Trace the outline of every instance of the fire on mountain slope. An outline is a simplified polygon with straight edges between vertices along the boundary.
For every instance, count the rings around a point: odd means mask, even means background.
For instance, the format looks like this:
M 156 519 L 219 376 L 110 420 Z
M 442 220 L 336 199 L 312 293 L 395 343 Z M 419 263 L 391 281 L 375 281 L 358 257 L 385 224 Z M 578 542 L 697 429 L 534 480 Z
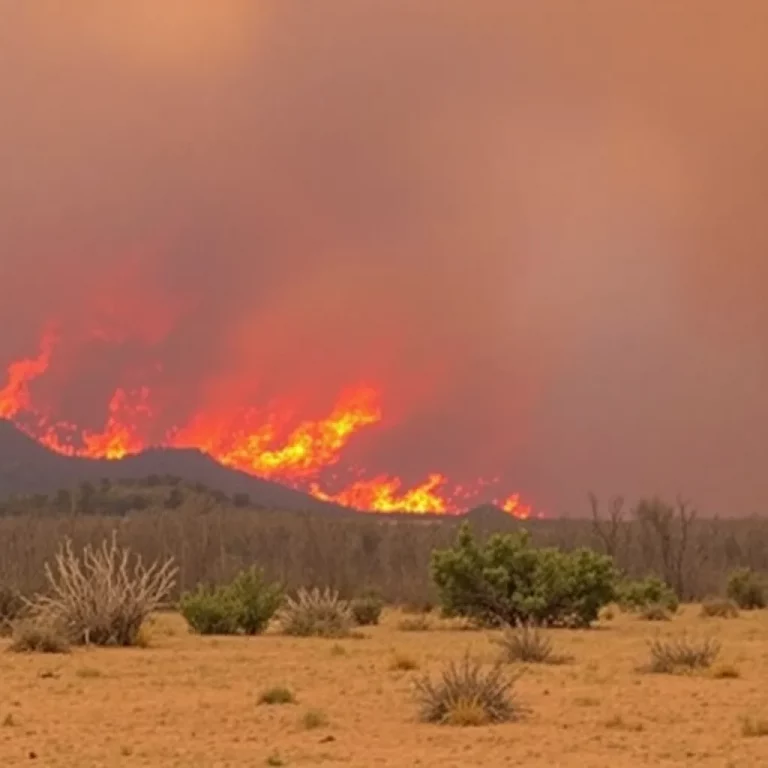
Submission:
M 106 422 L 101 430 L 84 429 L 67 420 L 56 418 L 49 408 L 39 406 L 31 391 L 32 382 L 46 376 L 55 353 L 57 337 L 51 330 L 42 335 L 38 355 L 13 362 L 7 368 L 5 385 L 0 390 L 0 417 L 12 419 L 20 429 L 50 449 L 64 455 L 117 460 L 156 444 L 167 447 L 194 447 L 204 451 L 224 465 L 259 476 L 274 479 L 322 499 L 364 511 L 459 514 L 490 485 L 479 479 L 471 488 L 453 483 L 441 472 L 431 472 L 426 479 L 407 488 L 401 478 L 382 473 L 367 478 L 364 470 L 357 470 L 357 479 L 334 492 L 325 489 L 323 471 L 340 463 L 345 447 L 359 431 L 382 425 L 384 419 L 380 389 L 366 384 L 344 390 L 327 416 L 297 421 L 292 408 L 276 406 L 266 409 L 226 408 L 218 412 L 198 411 L 181 426 L 167 430 L 160 442 L 146 439 L 151 425 L 161 419 L 149 385 L 132 389 L 117 387 L 108 402 Z M 531 515 L 531 508 L 521 503 L 518 493 L 493 502 L 515 517 L 525 519 Z

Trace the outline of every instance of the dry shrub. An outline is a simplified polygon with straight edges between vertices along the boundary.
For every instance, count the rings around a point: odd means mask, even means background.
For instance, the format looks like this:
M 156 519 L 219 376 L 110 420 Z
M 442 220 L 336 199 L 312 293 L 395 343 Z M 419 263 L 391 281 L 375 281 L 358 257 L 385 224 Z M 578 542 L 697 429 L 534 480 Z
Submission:
M 644 620 L 649 621 L 667 621 L 671 620 L 671 615 L 665 606 L 660 603 L 655 603 L 642 607 L 639 611 L 639 617 Z
M 19 592 L 15 589 L 6 585 L 0 585 L 0 637 L 6 636 L 12 633 L 13 626 L 13 622 L 20 617 L 24 608 L 24 601 Z
M 711 676 L 715 679 L 738 679 L 741 675 L 738 669 L 733 664 L 719 664 L 718 666 L 712 669 Z
M 436 683 L 426 675 L 416 681 L 416 694 L 420 709 L 420 719 L 425 722 L 465 726 L 504 722 L 515 719 L 521 711 L 513 695 L 513 687 L 517 677 L 506 674 L 501 664 L 497 663 L 488 671 L 484 673 L 481 662 L 471 659 L 467 652 L 460 663 L 452 661 L 443 669 Z
M 720 643 L 712 638 L 694 640 L 684 636 L 673 639 L 656 639 L 650 643 L 651 660 L 648 668 L 649 672 L 671 674 L 706 669 L 710 667 L 717 657 L 721 648 Z
M 394 671 L 412 671 L 419 668 L 419 664 L 417 660 L 412 657 L 401 652 L 395 651 L 390 664 L 390 669 Z
M 304 713 L 301 719 L 301 723 L 306 730 L 312 730 L 326 726 L 328 723 L 328 718 L 323 711 L 315 709 L 311 709 Z
M 8 649 L 13 652 L 66 653 L 70 652 L 70 643 L 66 631 L 52 622 L 42 619 L 23 619 L 15 623 L 13 627 L 13 640 Z
M 39 595 L 29 603 L 30 615 L 36 624 L 60 626 L 73 643 L 80 644 L 127 646 L 136 645 L 142 624 L 167 596 L 174 584 L 176 570 L 170 560 L 145 566 L 140 556 L 132 557 L 129 549 L 117 547 L 115 532 L 110 542 L 104 541 L 97 550 L 86 544 L 80 558 L 73 552 L 71 541 L 66 539 L 55 557 L 54 568 L 46 563 L 45 572 L 51 594 Z
M 571 658 L 565 655 L 555 653 L 552 642 L 539 628 L 533 625 L 525 624 L 516 627 L 507 627 L 504 631 L 501 638 L 494 641 L 502 647 L 504 662 L 517 662 L 551 664 L 561 664 L 566 662 Z
M 295 704 L 296 700 L 295 696 L 291 690 L 283 686 L 278 686 L 266 690 L 261 693 L 258 700 L 258 704 L 274 705 Z
M 768 719 L 748 717 L 742 718 L 742 735 L 745 737 L 764 737 L 768 736 Z
M 708 618 L 714 617 L 721 618 L 737 618 L 739 615 L 739 610 L 737 605 L 733 601 L 720 598 L 709 598 L 702 602 L 700 616 Z
M 431 623 L 427 615 L 419 615 L 400 620 L 397 625 L 398 630 L 406 632 L 410 632 L 429 631 L 431 628 Z
M 306 637 L 312 636 L 337 638 L 350 636 L 354 620 L 349 603 L 340 599 L 338 593 L 327 588 L 322 591 L 317 588 L 309 590 L 300 587 L 295 598 L 287 598 L 278 615 L 283 634 Z

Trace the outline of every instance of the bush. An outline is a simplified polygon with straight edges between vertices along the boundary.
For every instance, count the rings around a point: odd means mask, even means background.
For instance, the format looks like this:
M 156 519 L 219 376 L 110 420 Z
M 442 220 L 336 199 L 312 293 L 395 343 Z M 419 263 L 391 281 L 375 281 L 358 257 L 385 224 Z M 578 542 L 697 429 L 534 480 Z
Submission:
M 180 611 L 195 633 L 206 635 L 229 635 L 241 633 L 253 635 L 263 632 L 282 603 L 283 597 L 282 589 L 279 585 L 266 583 L 262 569 L 254 567 L 242 572 L 229 584 L 216 587 L 207 587 L 200 584 L 194 592 L 184 594 L 180 601 Z
M 679 602 L 677 595 L 664 581 L 654 575 L 641 580 L 629 580 L 621 582 L 617 588 L 617 601 L 622 610 L 633 612 L 642 612 L 652 606 L 659 606 L 669 613 L 673 614 L 678 610 Z
M 24 608 L 24 603 L 23 599 L 18 591 L 8 586 L 0 585 L 0 637 L 7 635 L 12 631 L 13 622 L 20 617 Z
M 768 601 L 765 580 L 750 568 L 741 568 L 730 574 L 727 586 L 727 596 L 736 603 L 738 607 L 745 610 L 760 609 L 765 608 Z
M 86 544 L 79 558 L 72 550 L 71 542 L 67 539 L 55 557 L 54 569 L 47 563 L 44 569 L 50 590 L 50 595 L 38 595 L 29 605 L 30 616 L 35 622 L 58 626 L 76 644 L 131 646 L 136 644 L 142 624 L 167 596 L 174 583 L 176 570 L 171 559 L 145 566 L 140 556 L 133 557 L 127 548 L 119 549 L 114 532 L 110 544 L 104 541 L 97 550 Z
M 353 600 L 350 605 L 353 617 L 356 623 L 360 626 L 378 625 L 383 608 L 383 602 L 377 594 L 371 592 Z
M 467 653 L 459 664 L 453 661 L 445 667 L 436 683 L 426 675 L 416 681 L 416 694 L 420 709 L 420 719 L 425 722 L 456 725 L 479 725 L 509 721 L 517 717 L 519 709 L 511 691 L 517 678 L 506 675 L 501 664 L 494 665 L 487 673 L 483 672 L 481 662 L 472 660 Z
M 262 569 L 253 567 L 248 570 L 241 572 L 232 583 L 230 589 L 239 608 L 237 620 L 238 625 L 246 635 L 254 635 L 263 632 L 267 627 L 270 620 L 281 606 L 283 599 L 283 591 L 280 585 L 266 583 Z
M 427 615 L 420 615 L 418 616 L 407 617 L 400 620 L 397 625 L 398 631 L 410 632 L 430 631 L 431 627 L 431 622 Z
M 14 652 L 66 653 L 70 652 L 70 642 L 65 631 L 60 627 L 49 621 L 42 619 L 25 619 L 15 623 L 13 627 L 13 640 L 8 649 Z
M 517 627 L 509 627 L 505 629 L 500 639 L 496 641 L 503 648 L 503 661 L 510 662 L 538 663 L 549 664 L 560 664 L 567 661 L 568 657 L 554 652 L 552 641 L 544 635 L 539 628 L 528 625 L 524 625 Z
M 239 629 L 240 606 L 236 600 L 232 591 L 229 587 L 221 587 L 213 588 L 199 585 L 195 591 L 186 593 L 182 596 L 179 605 L 181 613 L 195 633 L 203 635 L 228 635 L 237 634 Z
M 709 668 L 719 654 L 720 645 L 715 639 L 691 640 L 684 636 L 679 638 L 666 640 L 658 639 L 650 642 L 651 660 L 648 670 L 655 673 L 663 673 L 670 674 L 681 671 L 691 671 Z
M 291 690 L 285 687 L 275 687 L 266 690 L 261 693 L 259 697 L 258 703 L 268 705 L 277 705 L 292 704 L 296 703 L 296 698 Z
M 739 610 L 737 606 L 733 601 L 720 598 L 709 598 L 702 602 L 700 614 L 704 617 L 735 618 L 739 616 Z
M 597 619 L 600 609 L 613 600 L 616 575 L 612 559 L 588 549 L 565 552 L 554 548 L 538 549 L 531 546 L 527 531 L 493 535 L 482 545 L 476 542 L 468 523 L 463 523 L 459 531 L 454 548 L 432 552 L 431 574 L 438 591 L 445 615 L 465 617 L 487 626 L 512 625 L 529 622 L 563 626 L 587 626 Z
M 647 621 L 668 621 L 671 619 L 671 615 L 665 606 L 659 603 L 651 603 L 642 608 L 639 613 L 639 617 Z
M 288 598 L 279 613 L 279 619 L 282 630 L 285 634 L 296 636 L 343 637 L 349 635 L 354 620 L 349 604 L 339 598 L 338 593 L 327 588 L 323 592 L 316 588 L 309 590 L 300 587 L 295 598 Z

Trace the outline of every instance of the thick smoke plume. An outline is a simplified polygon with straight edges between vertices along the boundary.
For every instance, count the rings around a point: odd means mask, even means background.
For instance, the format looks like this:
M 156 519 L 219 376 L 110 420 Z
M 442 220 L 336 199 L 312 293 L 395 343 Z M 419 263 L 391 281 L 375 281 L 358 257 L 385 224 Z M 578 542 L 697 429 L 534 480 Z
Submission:
M 404 489 L 437 472 L 464 486 L 493 478 L 551 513 L 574 514 L 582 509 L 586 491 L 684 494 L 708 512 L 745 513 L 768 507 L 764 443 L 768 422 L 768 143 L 768 54 L 765 47 L 768 7 L 762 0 L 650 3 L 638 0 L 425 1 L 185 0 L 63 3 L 40 0 L 0 8 L 0 287 L 0 368 L 39 355 L 42 338 L 56 339 L 46 373 L 29 382 L 29 396 L 46 417 L 98 435 L 121 408 L 131 415 L 134 442 L 163 442 L 174 428 L 189 442 L 248 408 L 253 425 L 287 418 L 281 429 L 329 417 L 347 392 L 375 390 L 380 418 L 350 436 L 332 471 L 402 479 Z M 328 475 L 322 493 L 339 490 Z M 113 400 L 118 388 L 133 402 Z

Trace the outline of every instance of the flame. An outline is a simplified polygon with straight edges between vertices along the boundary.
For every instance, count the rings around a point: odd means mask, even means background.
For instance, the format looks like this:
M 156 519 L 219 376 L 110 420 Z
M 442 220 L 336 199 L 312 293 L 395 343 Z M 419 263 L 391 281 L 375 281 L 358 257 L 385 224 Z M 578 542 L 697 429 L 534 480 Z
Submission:
M 520 494 L 514 493 L 500 503 L 498 504 L 502 510 L 521 520 L 526 520 L 530 518 L 532 514 L 532 507 L 521 503 Z
M 345 489 L 336 494 L 324 493 L 316 483 L 310 484 L 309 490 L 315 497 L 357 509 L 381 512 L 394 512 L 435 513 L 440 514 L 457 511 L 439 492 L 447 483 L 447 478 L 439 473 L 433 473 L 422 483 L 401 493 L 402 483 L 400 479 L 381 475 L 369 480 L 360 480 L 353 483 Z
M 361 431 L 383 423 L 381 390 L 368 384 L 344 390 L 326 416 L 296 422 L 296 409 L 286 402 L 274 403 L 264 411 L 250 407 L 200 411 L 181 426 L 168 431 L 159 444 L 168 447 L 197 447 L 224 465 L 262 477 L 272 478 L 306 491 L 314 497 L 363 511 L 433 514 L 458 514 L 468 507 L 469 501 L 500 481 L 480 478 L 470 486 L 452 484 L 444 473 L 434 472 L 415 486 L 405 487 L 401 478 L 381 473 L 367 479 L 365 470 L 358 470 L 358 478 L 332 493 L 324 488 L 325 470 L 339 463 L 351 439 Z M 42 335 L 38 355 L 9 364 L 6 384 L 0 391 L 0 418 L 12 419 L 23 431 L 52 450 L 64 455 L 117 460 L 148 448 L 148 429 L 159 420 L 160 411 L 152 401 L 152 390 L 147 385 L 132 389 L 116 388 L 108 404 L 106 420 L 101 430 L 80 429 L 75 423 L 52 419 L 46 411 L 36 408 L 28 384 L 47 373 L 58 338 L 51 330 Z M 532 517 L 532 509 L 515 493 L 494 504 L 521 520 Z
M 48 369 L 57 339 L 52 330 L 46 330 L 41 340 L 38 354 L 35 358 L 24 359 L 11 363 L 7 370 L 7 384 L 0 392 L 0 418 L 13 418 L 20 412 L 33 410 L 28 386 L 30 382 L 44 374 Z

